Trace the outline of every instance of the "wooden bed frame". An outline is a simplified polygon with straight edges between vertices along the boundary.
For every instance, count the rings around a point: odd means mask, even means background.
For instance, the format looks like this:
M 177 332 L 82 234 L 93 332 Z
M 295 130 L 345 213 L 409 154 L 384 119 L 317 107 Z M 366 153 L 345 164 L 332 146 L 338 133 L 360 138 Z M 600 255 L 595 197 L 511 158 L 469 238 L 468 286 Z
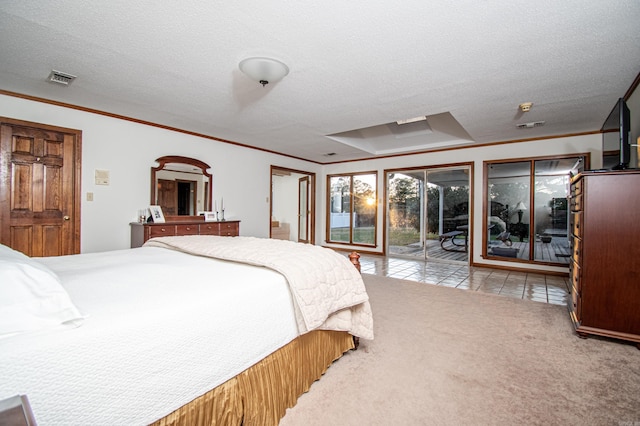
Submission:
M 152 424 L 154 426 L 203 426 L 208 425 L 277 426 L 287 409 L 295 405 L 299 396 L 308 391 L 312 384 L 321 377 L 332 363 L 351 350 L 356 350 L 359 344 L 359 338 L 346 332 L 322 330 L 315 330 L 300 336 L 241 373 Z M 354 251 L 347 256 L 356 269 L 360 271 L 359 254 Z

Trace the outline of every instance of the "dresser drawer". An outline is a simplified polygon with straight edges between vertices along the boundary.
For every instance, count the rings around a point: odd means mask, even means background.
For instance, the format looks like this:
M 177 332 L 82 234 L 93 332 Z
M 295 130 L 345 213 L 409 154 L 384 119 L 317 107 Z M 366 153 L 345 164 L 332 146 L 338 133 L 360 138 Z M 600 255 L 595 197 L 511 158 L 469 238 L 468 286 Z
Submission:
M 220 228 L 220 234 L 218 235 L 225 236 L 238 236 L 239 234 L 239 225 L 237 222 L 229 223 L 221 222 L 220 224 L 219 222 Z
M 582 233 L 582 219 L 583 213 L 581 212 L 576 212 L 571 214 L 572 230 L 573 235 L 574 235 L 581 238 L 583 234 Z
M 580 239 L 576 237 L 572 238 L 572 245 L 573 253 L 572 257 L 574 262 L 579 266 L 583 265 L 582 264 L 581 259 L 582 261 L 582 243 Z
M 582 322 L 582 318 L 581 311 L 582 311 L 581 296 L 579 292 L 574 288 L 572 288 L 571 295 L 572 296 L 571 303 L 572 303 L 571 310 L 574 314 L 578 322 Z
M 574 262 L 571 262 L 570 267 L 570 272 L 571 286 L 574 288 L 579 292 L 581 292 L 581 269 L 579 265 Z
M 149 226 L 149 232 L 150 238 L 156 237 L 167 236 L 176 236 L 176 226 L 167 224 L 168 225 L 154 226 Z
M 199 225 L 197 224 L 184 224 L 180 225 L 176 225 L 176 236 L 193 235 L 198 235 L 199 231 Z
M 571 194 L 572 196 L 582 194 L 583 190 L 583 180 L 579 180 L 575 182 L 574 182 L 572 186 L 571 187 Z
M 204 223 L 206 224 L 201 224 L 199 225 L 199 229 L 200 235 L 220 235 L 219 232 L 219 224 L 217 223 Z
M 577 211 L 581 211 L 583 208 L 583 197 L 582 193 L 574 196 L 573 195 L 570 199 L 570 211 L 576 212 Z

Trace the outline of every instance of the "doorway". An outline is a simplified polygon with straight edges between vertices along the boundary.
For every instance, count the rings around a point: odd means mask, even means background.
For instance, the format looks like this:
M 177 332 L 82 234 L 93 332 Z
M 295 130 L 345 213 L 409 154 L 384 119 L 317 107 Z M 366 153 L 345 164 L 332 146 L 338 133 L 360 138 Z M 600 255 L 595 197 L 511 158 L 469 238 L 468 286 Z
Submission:
M 178 215 L 196 215 L 196 199 L 195 195 L 197 191 L 197 182 L 193 181 L 177 180 L 177 197 Z
M 386 237 L 388 255 L 414 258 L 468 262 L 471 244 L 470 219 L 470 197 L 471 191 L 470 176 L 471 165 L 464 165 L 392 170 L 386 171 L 387 217 Z
M 271 166 L 270 227 L 270 238 L 282 239 L 306 243 L 315 244 L 315 173 L 280 167 Z
M 0 242 L 29 256 L 56 256 L 80 253 L 80 235 L 81 131 L 5 118 L 0 118 L 1 134 L 0 143 Z

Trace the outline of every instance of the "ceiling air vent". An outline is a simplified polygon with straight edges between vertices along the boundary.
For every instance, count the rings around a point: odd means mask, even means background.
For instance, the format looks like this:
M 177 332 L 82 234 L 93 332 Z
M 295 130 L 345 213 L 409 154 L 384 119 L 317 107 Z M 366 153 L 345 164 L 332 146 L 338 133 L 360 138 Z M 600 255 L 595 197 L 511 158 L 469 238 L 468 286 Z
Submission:
M 52 70 L 48 78 L 49 81 L 55 83 L 61 84 L 66 86 L 72 83 L 76 77 L 76 76 L 66 73 L 54 70 Z
M 516 127 L 520 129 L 526 129 L 530 128 L 539 127 L 543 126 L 545 123 L 545 121 L 539 121 L 535 122 L 531 122 L 527 123 L 516 124 Z

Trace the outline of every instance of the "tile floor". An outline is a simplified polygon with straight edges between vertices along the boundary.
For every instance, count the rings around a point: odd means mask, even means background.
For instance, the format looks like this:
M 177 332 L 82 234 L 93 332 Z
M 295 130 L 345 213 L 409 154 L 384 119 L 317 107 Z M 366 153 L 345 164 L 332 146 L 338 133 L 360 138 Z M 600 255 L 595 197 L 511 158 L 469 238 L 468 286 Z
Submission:
M 417 260 L 370 255 L 362 255 L 360 259 L 362 273 L 415 281 L 424 283 L 495 294 L 503 296 L 559 305 L 566 305 L 570 296 L 568 292 L 570 278 L 566 277 L 534 273 L 511 271 L 481 267 L 472 267 L 467 264 Z

